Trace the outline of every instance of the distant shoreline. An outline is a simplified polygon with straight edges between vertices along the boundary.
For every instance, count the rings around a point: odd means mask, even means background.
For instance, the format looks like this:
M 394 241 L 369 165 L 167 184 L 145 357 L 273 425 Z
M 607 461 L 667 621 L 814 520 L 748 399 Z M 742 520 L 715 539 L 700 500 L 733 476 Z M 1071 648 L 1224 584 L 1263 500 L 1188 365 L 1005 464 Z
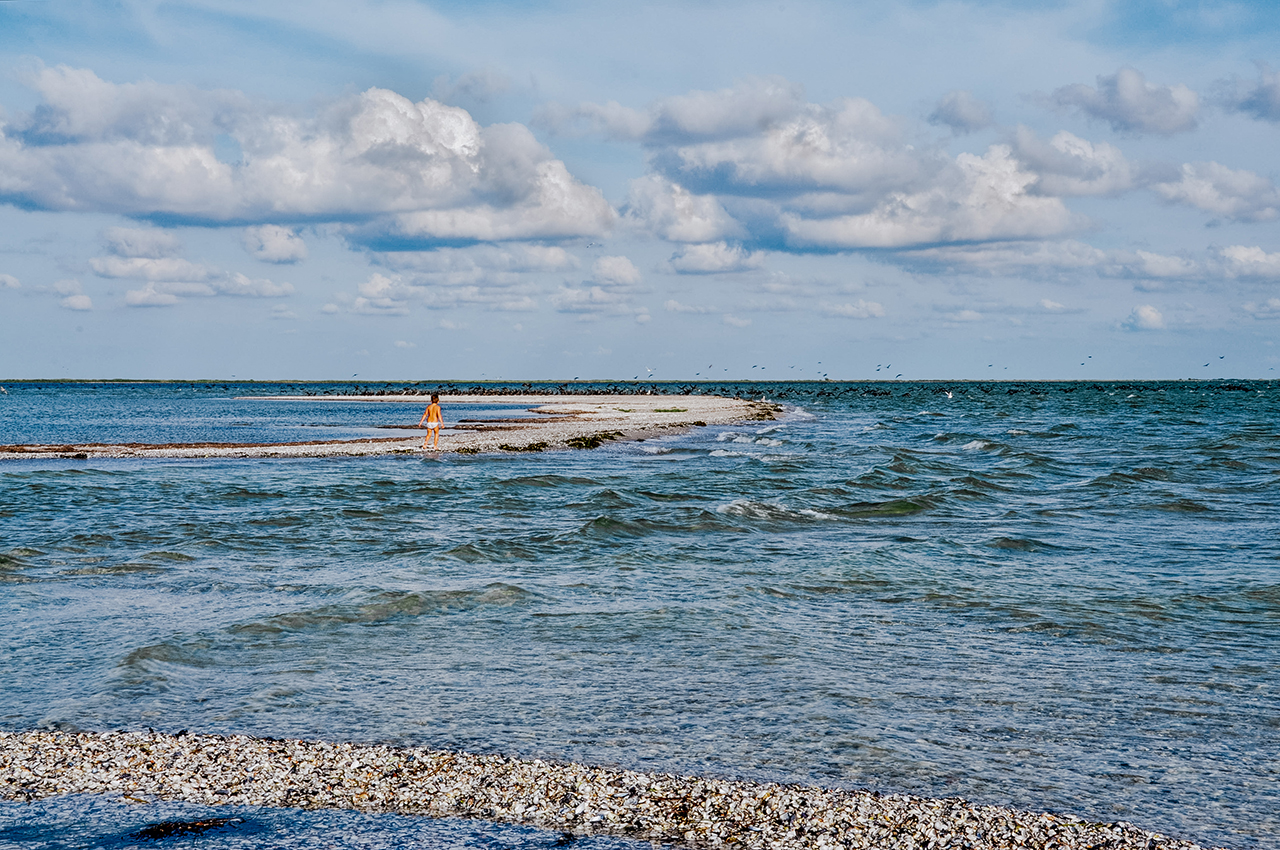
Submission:
M 887 385 L 934 384 L 1179 384 L 1224 382 L 1275 383 L 1280 376 L 1250 377 L 1220 375 L 1211 377 L 1141 378 L 1110 377 L 1106 378 L 1010 378 L 1006 377 L 950 378 L 782 378 L 769 377 L 665 379 L 654 380 L 576 379 L 563 380 L 549 379 L 527 380 L 453 379 L 434 381 L 419 380 L 297 379 L 182 378 L 0 378 L 0 386 L 20 384 L 90 384 L 285 385 L 308 386 L 333 385 L 358 386 L 395 386 L 412 390 L 417 395 L 444 392 L 446 388 L 510 388 L 514 395 L 520 387 L 567 388 L 612 387 L 610 394 L 626 395 L 666 387 L 688 387 L 709 388 L 733 384 L 764 385 L 792 384 L 816 386 L 862 384 Z

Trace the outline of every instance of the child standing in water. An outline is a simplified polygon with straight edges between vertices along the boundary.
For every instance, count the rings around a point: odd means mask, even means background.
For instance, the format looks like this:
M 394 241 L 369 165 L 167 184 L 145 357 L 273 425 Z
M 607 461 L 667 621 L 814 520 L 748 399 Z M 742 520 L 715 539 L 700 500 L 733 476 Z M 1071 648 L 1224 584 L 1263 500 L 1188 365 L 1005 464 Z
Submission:
M 424 438 L 423 449 L 427 449 L 427 440 L 432 439 L 432 449 L 438 449 L 438 443 L 439 431 L 443 423 L 442 412 L 438 394 L 432 393 L 431 401 L 419 423 L 420 428 L 425 421 L 428 433 Z

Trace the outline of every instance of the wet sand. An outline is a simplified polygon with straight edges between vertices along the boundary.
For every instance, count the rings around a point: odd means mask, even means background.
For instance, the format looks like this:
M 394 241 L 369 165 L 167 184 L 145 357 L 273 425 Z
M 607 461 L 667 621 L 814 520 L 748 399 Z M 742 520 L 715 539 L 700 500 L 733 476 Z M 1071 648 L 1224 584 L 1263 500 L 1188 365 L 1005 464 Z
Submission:
M 578 396 L 532 395 L 498 397 L 454 395 L 440 397 L 446 420 L 439 439 L 439 453 L 529 452 L 595 448 L 611 441 L 642 440 L 688 431 L 693 428 L 774 419 L 781 408 L 765 401 L 749 401 L 711 396 L 609 395 Z M 328 457 L 419 454 L 426 431 L 409 424 L 386 429 L 397 436 L 346 440 L 280 443 L 207 443 L 157 444 L 143 442 L 0 446 L 0 460 L 12 459 Z M 425 408 L 429 398 L 415 396 L 272 396 L 265 399 L 322 403 L 337 402 L 410 402 Z M 451 404 L 518 404 L 536 415 L 528 418 L 497 415 L 469 418 L 450 411 Z

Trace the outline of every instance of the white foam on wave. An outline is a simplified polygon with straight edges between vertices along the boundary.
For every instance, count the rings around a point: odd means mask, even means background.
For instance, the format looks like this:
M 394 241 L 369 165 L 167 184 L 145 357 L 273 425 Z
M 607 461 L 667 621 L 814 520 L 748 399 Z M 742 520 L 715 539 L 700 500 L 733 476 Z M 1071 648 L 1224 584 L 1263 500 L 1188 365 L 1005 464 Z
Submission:
M 982 450 L 988 448 L 991 444 L 982 440 L 974 440 L 961 446 L 961 450 L 972 451 Z
M 794 520 L 802 519 L 828 521 L 838 519 L 838 517 L 818 510 L 803 508 L 794 510 L 778 504 L 747 499 L 736 499 L 726 504 L 717 507 L 716 511 L 721 514 L 751 519 L 772 520 Z
M 735 444 L 749 445 L 754 444 L 769 447 L 778 447 L 784 445 L 783 441 L 765 436 L 756 437 L 751 435 L 731 432 L 727 432 L 718 435 L 716 438 L 717 442 L 731 442 Z
M 648 444 L 636 446 L 640 452 L 653 455 L 660 454 L 666 454 L 671 453 L 674 449 L 668 446 Z

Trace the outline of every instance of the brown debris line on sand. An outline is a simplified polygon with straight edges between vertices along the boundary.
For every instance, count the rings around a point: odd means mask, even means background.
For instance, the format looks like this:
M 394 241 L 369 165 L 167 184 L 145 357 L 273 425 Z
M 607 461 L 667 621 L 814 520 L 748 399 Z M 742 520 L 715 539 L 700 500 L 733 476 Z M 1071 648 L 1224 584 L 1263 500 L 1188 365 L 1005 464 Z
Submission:
M 508 416 L 446 421 L 439 451 L 472 454 L 488 452 L 580 448 L 602 442 L 591 437 L 606 432 L 618 435 L 609 439 L 635 440 L 677 433 L 702 425 L 720 425 L 773 419 L 782 409 L 776 404 L 711 396 L 503 396 L 499 401 L 487 396 L 444 396 L 447 416 L 449 404 L 520 405 L 537 415 L 522 419 Z M 0 446 L 0 459 L 101 458 L 201 458 L 328 457 L 409 454 L 420 452 L 424 430 L 410 427 L 419 435 L 282 443 L 208 443 L 158 444 L 138 442 Z M 422 398 L 414 396 L 253 397 L 256 399 L 316 402 L 411 402 L 420 406 Z
M 70 793 L 117 794 L 134 801 L 181 800 L 195 803 L 331 809 L 472 818 L 534 826 L 580 834 L 608 834 L 701 847 L 790 848 L 892 848 L 901 850 L 1053 848 L 1057 850 L 1197 850 L 1197 845 L 1146 831 L 1125 823 L 1097 823 L 1070 816 L 975 805 L 957 798 L 940 799 L 682 776 L 418 748 L 148 732 L 74 733 L 36 731 L 0 734 L 0 796 L 26 801 Z

